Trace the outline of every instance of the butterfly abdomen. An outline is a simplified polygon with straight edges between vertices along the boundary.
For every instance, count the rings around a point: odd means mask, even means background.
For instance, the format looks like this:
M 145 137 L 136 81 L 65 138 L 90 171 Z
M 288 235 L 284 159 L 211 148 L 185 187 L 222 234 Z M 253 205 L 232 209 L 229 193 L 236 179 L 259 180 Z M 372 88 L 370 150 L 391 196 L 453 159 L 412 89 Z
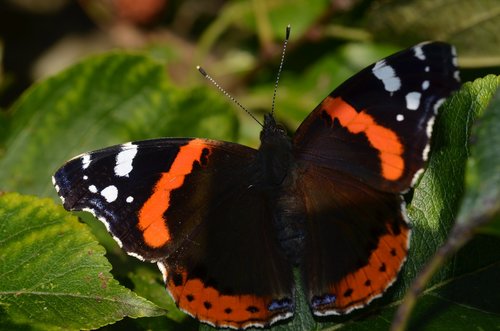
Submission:
M 273 224 L 276 231 L 277 237 L 281 247 L 291 263 L 296 266 L 302 262 L 305 242 L 306 232 L 305 226 L 306 220 L 304 216 L 302 199 L 296 194 L 295 181 L 295 173 L 291 170 L 281 190 L 275 210 L 275 215 L 273 220 Z

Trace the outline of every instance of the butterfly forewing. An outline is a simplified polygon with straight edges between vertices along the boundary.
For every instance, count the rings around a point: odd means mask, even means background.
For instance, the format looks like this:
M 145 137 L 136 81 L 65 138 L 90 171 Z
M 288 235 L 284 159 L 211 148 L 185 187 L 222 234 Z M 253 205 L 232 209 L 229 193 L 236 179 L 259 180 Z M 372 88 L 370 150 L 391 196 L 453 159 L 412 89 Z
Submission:
M 405 191 L 414 181 L 415 176 L 424 165 L 427 158 L 432 128 L 438 108 L 449 95 L 460 86 L 455 52 L 453 47 L 445 43 L 433 42 L 420 44 L 379 61 L 363 70 L 342 84 L 320 103 L 299 127 L 294 137 L 294 145 L 296 158 L 348 173 L 368 183 L 378 189 L 395 192 Z
M 290 316 L 294 308 L 292 269 L 279 247 L 271 220 L 272 205 L 255 185 L 252 165 L 257 151 L 240 145 L 201 139 L 158 139 L 147 141 L 130 143 L 84 154 L 71 160 L 54 175 L 54 182 L 67 210 L 87 210 L 102 221 L 117 241 L 129 254 L 158 264 L 164 275 L 168 290 L 180 308 L 195 317 L 213 325 L 237 328 L 252 326 L 264 326 Z

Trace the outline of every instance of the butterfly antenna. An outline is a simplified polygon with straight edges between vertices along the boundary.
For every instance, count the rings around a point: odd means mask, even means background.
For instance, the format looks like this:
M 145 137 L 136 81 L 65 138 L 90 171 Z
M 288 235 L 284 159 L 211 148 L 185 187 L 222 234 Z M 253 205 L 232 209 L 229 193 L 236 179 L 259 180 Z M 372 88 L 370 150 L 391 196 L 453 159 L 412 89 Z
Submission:
M 198 66 L 197 65 L 197 70 L 208 80 L 214 85 L 229 99 L 243 110 L 260 125 L 263 127 L 263 124 L 247 109 L 240 103 L 231 95 L 214 80 L 202 67 Z
M 272 99 L 271 115 L 275 114 L 274 113 L 275 107 L 275 103 L 277 92 L 278 85 L 284 62 L 285 55 L 288 42 L 290 34 L 291 27 L 290 24 L 286 27 L 286 34 L 283 46 L 281 58 L 279 67 L 276 80 L 275 82 L 274 91 Z

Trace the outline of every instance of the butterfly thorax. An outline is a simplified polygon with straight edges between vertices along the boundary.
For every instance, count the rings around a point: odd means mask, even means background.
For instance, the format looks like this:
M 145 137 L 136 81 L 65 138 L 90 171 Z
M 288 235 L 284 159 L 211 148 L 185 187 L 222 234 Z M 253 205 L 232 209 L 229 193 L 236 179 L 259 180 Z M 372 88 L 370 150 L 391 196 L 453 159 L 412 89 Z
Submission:
M 275 120 L 271 114 L 266 114 L 263 129 L 260 134 L 261 145 L 258 151 L 257 160 L 257 164 L 260 169 L 260 174 L 259 179 L 264 186 L 271 187 L 277 187 L 281 185 L 285 179 L 291 163 L 292 157 L 292 144 L 284 128 L 277 124 Z
M 273 210 L 273 225 L 275 229 L 277 238 L 284 253 L 290 262 L 295 265 L 300 263 L 304 237 L 304 218 L 295 212 L 288 212 L 290 205 L 297 206 L 298 201 L 290 201 L 290 192 L 294 191 L 296 171 L 294 171 L 295 165 L 292 152 L 292 146 L 291 141 L 286 132 L 286 130 L 277 123 L 270 113 L 265 116 L 264 126 L 260 135 L 261 143 L 257 157 L 260 176 L 259 180 L 269 198 L 269 201 L 275 201 L 274 205 L 270 206 Z

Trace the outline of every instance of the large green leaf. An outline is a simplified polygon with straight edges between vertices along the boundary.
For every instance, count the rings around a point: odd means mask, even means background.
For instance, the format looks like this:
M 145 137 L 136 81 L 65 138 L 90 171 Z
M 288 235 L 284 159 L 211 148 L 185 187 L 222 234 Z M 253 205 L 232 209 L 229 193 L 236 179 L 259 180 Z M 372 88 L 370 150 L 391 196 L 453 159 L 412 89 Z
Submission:
M 11 110 L 6 132 L 1 135 L 0 147 L 5 150 L 0 155 L 0 189 L 56 197 L 50 181 L 51 176 L 64 161 L 82 152 L 128 141 L 163 136 L 196 136 L 223 139 L 236 139 L 237 124 L 233 110 L 221 96 L 207 88 L 179 89 L 169 83 L 163 66 L 142 55 L 117 53 L 93 57 L 52 78 L 38 84 L 26 92 Z
M 474 143 L 471 149 L 471 156 L 467 164 L 466 183 L 466 189 L 467 189 L 457 223 L 462 227 L 475 230 L 476 227 L 481 226 L 480 231 L 485 233 L 495 234 L 500 237 L 500 118 L 500 89 L 498 89 L 489 106 L 480 117 L 477 124 L 474 128 L 472 135 Z
M 461 276 L 452 278 L 447 282 L 441 283 L 424 294 L 417 305 L 411 320 L 409 330 L 494 330 L 500 327 L 500 292 L 498 288 L 498 280 L 500 276 L 500 262 L 495 263 Z M 500 245 L 496 245 L 496 249 L 500 249 Z
M 458 214 L 457 219 L 446 241 L 419 274 L 407 295 L 396 316 L 393 330 L 402 330 L 416 301 L 416 295 L 423 291 L 429 283 L 436 285 L 425 291 L 424 297 L 419 301 L 411 327 L 420 329 L 424 326 L 430 328 L 437 325 L 443 327 L 452 325 L 448 319 L 452 314 L 459 314 L 461 324 L 466 323 L 467 327 L 489 329 L 491 323 L 500 323 L 500 312 L 493 303 L 495 296 L 484 295 L 471 299 L 469 291 L 459 291 L 460 287 L 447 284 L 462 282 L 465 277 L 470 280 L 470 286 L 485 285 L 481 290 L 486 291 L 491 284 L 477 279 L 493 279 L 498 276 L 500 261 L 500 241 L 482 238 L 461 251 L 450 263 L 446 264 L 447 260 L 471 238 L 475 228 L 493 217 L 498 211 L 500 182 L 498 177 L 499 157 L 497 141 L 500 128 L 491 108 L 485 109 L 500 84 L 500 77 L 489 76 L 470 84 L 466 84 L 462 90 L 452 101 L 458 106 L 468 106 L 471 110 L 468 116 L 477 116 L 477 123 L 473 126 L 472 144 L 465 145 L 461 154 L 471 154 L 467 162 L 467 167 L 461 163 L 459 167 L 454 162 L 448 172 L 462 178 L 466 170 L 464 198 L 459 209 L 453 208 L 453 214 Z M 442 190 L 444 199 L 436 199 L 432 201 L 441 209 L 446 206 L 454 206 L 448 197 L 451 193 L 445 190 L 452 178 L 444 176 L 440 178 L 443 185 L 437 186 Z M 436 191 L 429 187 L 428 195 L 435 195 Z M 451 135 L 450 138 L 454 140 L 461 137 Z M 445 173 L 446 169 L 438 169 L 441 173 Z M 453 155 L 460 155 L 458 149 Z M 435 312 L 439 306 L 439 313 Z M 471 118 L 465 118 L 470 122 Z M 430 282 L 433 276 L 434 281 Z
M 413 245 L 416 250 L 420 252 L 416 260 L 410 260 L 410 263 L 415 264 L 414 270 L 418 271 L 447 237 L 448 232 L 457 216 L 464 188 L 464 183 L 466 162 L 469 152 L 469 139 L 470 131 L 476 115 L 484 110 L 500 82 L 500 78 L 492 75 L 464 85 L 461 90 L 452 97 L 441 110 L 437 120 L 432 141 L 431 156 L 428 167 L 414 192 L 408 212 L 415 225 Z M 443 277 L 448 277 L 451 270 L 443 267 L 435 280 L 439 281 Z M 489 254 L 482 257 L 487 265 L 488 256 L 499 257 L 495 252 L 484 252 Z M 476 260 L 467 262 L 471 265 L 482 264 L 484 262 Z M 448 268 L 455 268 L 457 267 L 449 264 Z
M 136 317 L 163 315 L 165 311 L 118 284 L 109 273 L 111 266 L 104 256 L 105 250 L 99 246 L 84 224 L 79 223 L 76 217 L 70 215 L 60 207 L 56 207 L 51 199 L 41 199 L 12 193 L 0 195 L 0 303 L 2 326 L 22 324 L 32 326 L 37 329 L 87 329 L 96 328 L 120 320 L 125 316 Z

